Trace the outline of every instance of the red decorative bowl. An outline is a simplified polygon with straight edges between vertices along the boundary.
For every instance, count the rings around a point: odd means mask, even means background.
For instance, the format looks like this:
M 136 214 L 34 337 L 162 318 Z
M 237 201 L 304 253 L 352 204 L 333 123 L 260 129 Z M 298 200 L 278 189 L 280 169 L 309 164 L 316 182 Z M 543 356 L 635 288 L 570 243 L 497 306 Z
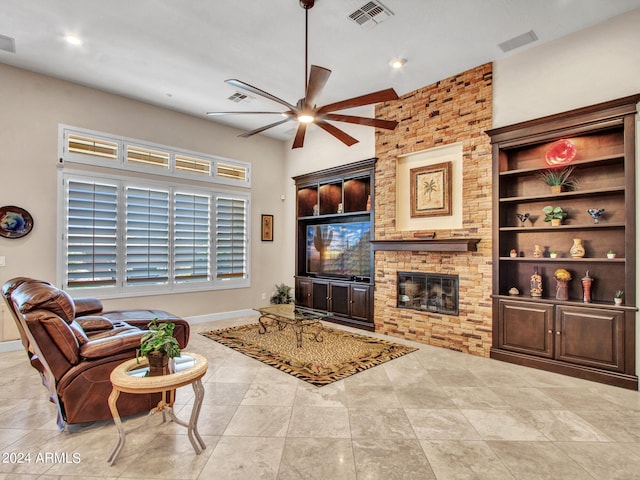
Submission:
M 576 158 L 577 150 L 574 144 L 568 140 L 562 139 L 553 143 L 546 152 L 545 158 L 548 165 L 551 166 L 567 165 Z

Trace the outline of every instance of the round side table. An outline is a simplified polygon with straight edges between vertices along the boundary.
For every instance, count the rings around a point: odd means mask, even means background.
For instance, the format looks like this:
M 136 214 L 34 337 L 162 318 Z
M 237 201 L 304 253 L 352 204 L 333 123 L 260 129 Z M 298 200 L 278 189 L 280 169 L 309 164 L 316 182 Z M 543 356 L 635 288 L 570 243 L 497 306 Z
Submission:
M 174 422 L 188 428 L 188 437 L 197 455 L 206 447 L 197 430 L 197 423 L 204 395 L 204 389 L 201 380 L 208 368 L 208 360 L 199 354 L 182 352 L 181 356 L 175 359 L 175 371 L 166 375 L 149 377 L 145 376 L 148 369 L 147 363 L 140 363 L 134 358 L 123 363 L 113 370 L 110 377 L 113 388 L 108 400 L 108 404 L 119 434 L 119 440 L 107 460 L 110 465 L 114 463 L 125 443 L 125 433 L 117 407 L 117 400 L 121 392 L 135 394 L 163 393 L 162 399 L 150 413 L 162 412 L 164 417 L 165 410 Z M 195 398 L 189 422 L 184 422 L 176 417 L 172 409 L 175 398 L 175 389 L 191 384 L 194 388 Z

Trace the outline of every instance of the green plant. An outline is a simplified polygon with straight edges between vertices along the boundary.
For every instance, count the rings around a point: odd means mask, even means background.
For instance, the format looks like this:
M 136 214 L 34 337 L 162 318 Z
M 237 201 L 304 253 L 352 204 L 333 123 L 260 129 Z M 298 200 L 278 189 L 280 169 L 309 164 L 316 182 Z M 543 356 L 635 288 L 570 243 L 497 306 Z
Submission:
M 623 290 L 617 290 L 614 295 L 614 298 L 622 298 L 624 293 Z
M 572 167 L 567 167 L 560 170 L 554 169 L 550 169 L 543 172 L 538 173 L 537 176 L 545 183 L 550 186 L 563 186 L 567 187 L 572 188 L 576 186 L 575 180 L 570 178 L 571 174 L 573 173 L 574 167 L 570 166 Z
M 546 215 L 544 219 L 545 222 L 550 222 L 554 219 L 559 219 L 561 220 L 567 217 L 567 213 L 563 211 L 562 207 L 557 206 L 555 207 L 549 206 L 545 206 L 542 210 Z
M 173 335 L 175 327 L 175 323 L 171 322 L 166 322 L 158 323 L 156 318 L 148 324 L 148 332 L 141 337 L 141 345 L 136 351 L 136 358 L 138 359 L 143 356 L 147 356 L 149 353 L 156 352 L 167 355 L 170 359 L 180 356 L 180 349 L 178 341 Z
M 288 286 L 283 283 L 279 285 L 276 284 L 276 292 L 271 296 L 270 301 L 271 304 L 290 304 L 295 302 L 291 293 L 292 287 Z
M 609 254 L 614 254 L 614 252 L 611 248 L 607 253 L 607 254 L 611 255 Z

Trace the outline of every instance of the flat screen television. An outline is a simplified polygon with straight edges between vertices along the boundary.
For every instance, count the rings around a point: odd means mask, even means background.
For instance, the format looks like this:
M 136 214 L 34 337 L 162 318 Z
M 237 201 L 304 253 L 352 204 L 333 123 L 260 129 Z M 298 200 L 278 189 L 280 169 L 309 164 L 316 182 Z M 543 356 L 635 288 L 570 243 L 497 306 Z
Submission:
M 331 223 L 326 224 L 308 225 L 306 231 L 306 266 L 307 274 L 319 276 L 336 277 L 359 280 L 368 280 L 371 275 L 371 270 L 370 222 L 361 222 Z

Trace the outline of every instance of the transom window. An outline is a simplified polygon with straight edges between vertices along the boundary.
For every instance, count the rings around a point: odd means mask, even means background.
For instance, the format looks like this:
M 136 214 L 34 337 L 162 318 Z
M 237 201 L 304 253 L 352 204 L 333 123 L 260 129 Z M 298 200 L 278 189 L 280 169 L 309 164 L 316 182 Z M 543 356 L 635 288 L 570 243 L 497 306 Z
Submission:
M 249 193 L 201 186 L 196 182 L 164 180 L 155 176 L 122 175 L 115 169 L 111 172 L 89 168 L 72 170 L 65 164 L 61 174 L 60 211 L 64 213 L 61 218 L 60 283 L 70 290 L 90 289 L 93 295 L 115 296 L 249 286 Z M 65 149 L 79 161 L 79 155 L 90 157 L 106 155 L 111 163 L 126 151 L 122 165 L 144 165 L 157 169 L 165 169 L 168 162 L 176 162 L 172 168 L 189 172 L 210 172 L 215 164 L 196 156 L 147 147 L 132 148 L 128 145 L 119 148 L 116 142 L 84 135 L 64 135 Z M 71 144 L 82 146 L 71 151 Z

